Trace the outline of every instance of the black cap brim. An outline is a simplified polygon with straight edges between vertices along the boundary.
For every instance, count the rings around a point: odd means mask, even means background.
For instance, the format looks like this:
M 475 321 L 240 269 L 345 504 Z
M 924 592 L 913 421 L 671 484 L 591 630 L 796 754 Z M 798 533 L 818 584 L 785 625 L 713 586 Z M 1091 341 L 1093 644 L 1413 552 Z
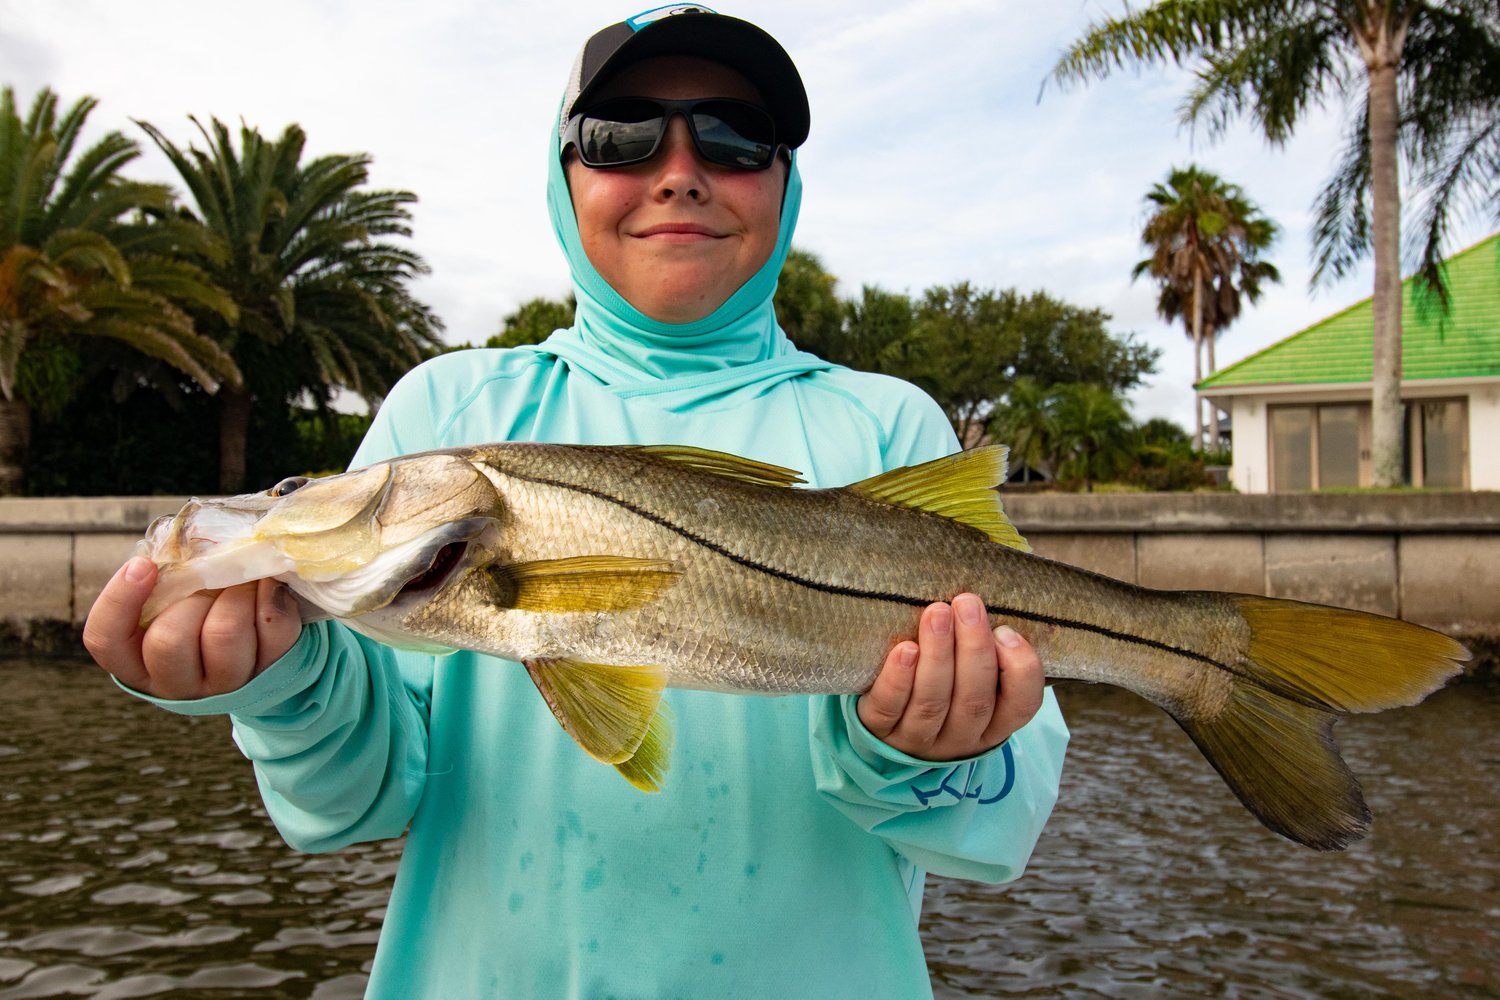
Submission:
M 745 76 L 761 92 L 776 123 L 778 141 L 793 149 L 806 141 L 811 121 L 806 93 L 799 74 L 789 55 L 772 36 L 749 22 L 719 14 L 700 11 L 688 11 L 662 17 L 634 31 L 623 22 L 602 30 L 590 38 L 579 57 L 578 96 L 563 110 L 564 121 L 587 104 L 601 87 L 624 67 L 650 57 L 670 55 L 696 56 L 726 65 Z

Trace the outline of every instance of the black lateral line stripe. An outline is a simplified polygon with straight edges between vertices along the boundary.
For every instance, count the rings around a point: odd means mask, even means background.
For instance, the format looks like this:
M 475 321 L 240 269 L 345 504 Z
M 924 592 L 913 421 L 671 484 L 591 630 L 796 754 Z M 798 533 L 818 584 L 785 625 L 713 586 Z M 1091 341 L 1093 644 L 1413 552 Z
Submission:
M 669 530 L 706 549 L 748 569 L 809 589 L 833 595 L 887 602 L 922 608 L 936 601 L 902 594 L 870 591 L 808 579 L 754 561 L 657 514 L 642 508 L 620 497 L 590 487 L 534 476 L 524 475 L 513 470 L 503 470 L 503 474 L 522 481 L 579 493 L 613 504 Z M 1119 641 L 1136 644 L 1207 664 L 1237 675 L 1243 672 L 1203 654 L 1137 635 L 1117 631 L 1088 622 L 1050 616 L 1022 609 L 986 604 L 986 612 L 1053 626 L 1092 633 Z

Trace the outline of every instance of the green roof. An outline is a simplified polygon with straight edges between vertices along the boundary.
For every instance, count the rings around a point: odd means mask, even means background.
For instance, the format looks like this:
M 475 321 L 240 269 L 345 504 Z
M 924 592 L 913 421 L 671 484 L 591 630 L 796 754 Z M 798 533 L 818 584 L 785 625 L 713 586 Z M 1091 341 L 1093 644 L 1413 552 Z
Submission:
M 1450 311 L 1445 315 L 1435 301 L 1428 301 L 1415 290 L 1415 276 L 1403 282 L 1403 380 L 1500 376 L 1500 236 L 1499 232 L 1445 260 L 1444 265 L 1450 296 Z M 1198 382 L 1199 390 L 1244 386 L 1279 384 L 1285 385 L 1370 382 L 1373 316 L 1372 299 L 1367 298 Z

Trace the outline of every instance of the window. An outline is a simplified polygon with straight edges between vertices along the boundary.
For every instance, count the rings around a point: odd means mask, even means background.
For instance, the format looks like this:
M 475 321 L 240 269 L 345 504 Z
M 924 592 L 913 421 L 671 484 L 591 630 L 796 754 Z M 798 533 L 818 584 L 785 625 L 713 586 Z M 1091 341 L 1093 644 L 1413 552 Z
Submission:
M 1408 404 L 1406 427 L 1406 480 L 1414 486 L 1433 488 L 1467 489 L 1468 462 L 1467 405 L 1464 399 L 1425 400 Z
M 1270 489 L 1278 492 L 1370 486 L 1372 478 L 1370 447 L 1370 408 L 1368 403 L 1342 403 L 1268 406 L 1271 479 Z M 1405 408 L 1405 482 L 1417 487 L 1463 489 L 1468 485 L 1468 424 L 1466 399 L 1408 401 Z
M 1323 489 L 1334 488 L 1353 488 L 1361 485 L 1361 418 L 1364 407 L 1352 405 L 1317 406 L 1318 430 L 1317 444 L 1318 466 L 1318 487 Z
M 1369 484 L 1371 477 L 1369 443 L 1369 404 L 1343 404 L 1269 406 L 1271 461 L 1271 490 L 1280 492 L 1317 489 L 1351 488 Z
M 1312 407 L 1276 407 L 1270 409 L 1271 487 L 1272 491 L 1312 490 Z

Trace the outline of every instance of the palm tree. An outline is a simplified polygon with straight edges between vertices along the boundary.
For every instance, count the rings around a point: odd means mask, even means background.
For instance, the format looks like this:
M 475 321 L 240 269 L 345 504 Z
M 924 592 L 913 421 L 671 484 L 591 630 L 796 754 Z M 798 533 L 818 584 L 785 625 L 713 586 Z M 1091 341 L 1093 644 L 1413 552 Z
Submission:
M 778 322 L 791 341 L 799 348 L 826 357 L 838 351 L 843 341 L 843 307 L 836 294 L 837 278 L 827 271 L 821 259 L 812 252 L 792 247 L 784 263 L 774 297 L 774 308 Z
M 1496 154 L 1493 125 L 1500 64 L 1500 18 L 1494 0 L 1159 0 L 1148 7 L 1094 23 L 1057 63 L 1051 75 L 1060 82 L 1104 76 L 1128 64 L 1172 62 L 1194 66 L 1197 79 L 1182 110 L 1185 121 L 1204 122 L 1217 134 L 1242 113 L 1249 114 L 1272 143 L 1284 143 L 1305 111 L 1336 95 L 1350 108 L 1355 125 L 1335 175 L 1323 191 L 1315 237 L 1315 281 L 1341 274 L 1370 250 L 1374 250 L 1372 448 L 1375 486 L 1397 486 L 1402 475 L 1400 191 L 1398 160 L 1405 154 L 1412 175 L 1457 185 L 1467 181 L 1494 189 L 1497 181 L 1493 170 L 1442 172 L 1454 150 L 1446 138 L 1478 125 L 1479 149 Z M 1439 272 L 1441 225 L 1429 225 L 1423 269 L 1433 280 Z M 1444 218 L 1452 199 L 1438 190 L 1428 204 Z
M 197 207 L 197 220 L 226 242 L 228 257 L 205 266 L 240 306 L 238 322 L 223 322 L 214 332 L 244 370 L 245 384 L 220 393 L 220 489 L 230 493 L 244 488 L 247 437 L 254 403 L 283 405 L 304 396 L 325 407 L 338 388 L 356 392 L 373 405 L 401 375 L 440 347 L 441 322 L 408 292 L 407 282 L 430 269 L 419 255 L 389 238 L 409 236 L 411 192 L 367 189 L 369 156 L 337 154 L 302 162 L 305 134 L 292 124 L 273 142 L 242 125 L 237 150 L 227 127 L 214 118 L 209 129 L 192 118 L 207 147 L 181 149 L 150 124 L 138 122 L 176 168 Z
M 1029 483 L 1032 470 L 1043 470 L 1056 478 L 1055 438 L 1052 415 L 1054 395 L 1030 376 L 1022 376 L 1014 381 L 992 416 L 988 428 L 991 440 L 1009 445 L 1010 478 L 1013 483 L 1016 468 L 1022 469 L 1022 482 Z
M 29 357 L 77 353 L 63 344 L 81 336 L 109 338 L 173 366 L 207 389 L 237 384 L 240 375 L 231 358 L 211 340 L 197 332 L 190 309 L 206 309 L 227 322 L 236 316 L 235 304 L 201 270 L 177 256 L 185 251 L 209 260 L 222 250 L 207 233 L 169 218 L 172 196 L 166 186 L 125 181 L 119 171 L 140 154 L 136 144 L 114 131 L 74 157 L 82 128 L 97 102 L 84 97 L 59 117 L 57 97 L 47 88 L 38 93 L 26 118 L 20 116 L 11 87 L 0 92 L 0 397 L 0 493 L 16 493 L 23 479 L 33 406 L 41 402 L 25 378 Z M 72 386 L 53 380 L 53 405 L 59 405 Z
M 1078 383 L 1058 386 L 1052 390 L 1050 426 L 1054 449 L 1059 457 L 1058 478 L 1075 476 L 1082 479 L 1088 492 L 1092 492 L 1095 480 L 1115 473 L 1131 458 L 1133 425 L 1124 401 L 1107 389 L 1094 384 Z
M 1194 347 L 1194 385 L 1205 376 L 1203 361 L 1206 346 L 1208 358 L 1207 375 L 1215 371 L 1214 340 L 1240 313 L 1242 296 L 1252 302 L 1259 298 L 1261 281 L 1279 281 L 1278 269 L 1259 257 L 1275 240 L 1278 228 L 1246 198 L 1240 188 L 1194 166 L 1172 170 L 1166 182 L 1155 184 L 1145 198 L 1152 209 L 1140 237 L 1152 255 L 1134 266 L 1133 279 L 1149 272 L 1159 283 L 1158 313 L 1167 321 L 1181 318 Z M 1195 397 L 1196 448 L 1204 448 L 1204 428 L 1201 397 Z M 1209 439 L 1217 449 L 1219 440 L 1218 410 L 1211 405 Z

